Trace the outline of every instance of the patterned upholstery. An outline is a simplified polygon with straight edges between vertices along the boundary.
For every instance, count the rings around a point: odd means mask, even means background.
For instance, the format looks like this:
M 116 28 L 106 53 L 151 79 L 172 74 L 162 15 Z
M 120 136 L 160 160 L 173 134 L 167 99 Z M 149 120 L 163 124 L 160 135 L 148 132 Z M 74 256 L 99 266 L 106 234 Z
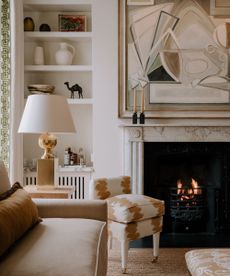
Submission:
M 186 261 L 188 269 L 192 276 L 213 276 L 217 275 L 226 276 L 230 275 L 230 249 L 223 248 L 221 249 L 202 249 L 192 250 L 186 253 L 185 256 Z
M 143 220 L 154 217 L 162 216 L 164 213 L 164 206 L 162 201 L 144 195 L 134 194 L 126 194 L 122 195 L 118 195 L 108 199 L 108 219 L 119 222 L 126 223 Z
M 163 219 L 162 215 L 161 217 L 153 218 L 137 222 L 127 223 L 119 223 L 109 220 L 108 223 L 109 235 L 121 241 L 124 240 L 131 241 L 139 239 L 148 236 L 153 235 L 153 233 L 157 233 L 162 231 Z
M 97 199 L 106 199 L 113 196 L 123 194 L 127 194 L 131 193 L 130 185 L 131 179 L 129 176 L 119 176 L 121 177 L 111 178 L 102 178 L 96 179 L 90 182 L 90 198 Z
M 126 271 L 128 251 L 128 245 L 129 241 L 138 239 L 147 236 L 153 235 L 154 243 L 154 260 L 156 260 L 159 254 L 159 235 L 162 230 L 164 210 L 164 202 L 144 195 L 131 194 L 131 178 L 128 176 L 119 176 L 121 177 L 109 178 L 103 178 L 91 180 L 89 194 L 91 199 L 107 199 L 108 205 L 108 232 L 110 240 L 114 238 L 118 239 L 121 243 L 121 256 L 123 273 Z

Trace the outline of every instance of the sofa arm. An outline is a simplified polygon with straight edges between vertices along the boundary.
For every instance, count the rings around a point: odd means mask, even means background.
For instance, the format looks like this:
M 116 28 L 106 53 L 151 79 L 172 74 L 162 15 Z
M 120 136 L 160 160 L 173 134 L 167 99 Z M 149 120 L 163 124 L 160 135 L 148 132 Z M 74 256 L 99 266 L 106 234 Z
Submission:
M 107 202 L 103 200 L 84 200 L 62 199 L 33 199 L 38 208 L 38 213 L 41 218 L 82 218 L 93 219 L 103 221 L 107 221 Z

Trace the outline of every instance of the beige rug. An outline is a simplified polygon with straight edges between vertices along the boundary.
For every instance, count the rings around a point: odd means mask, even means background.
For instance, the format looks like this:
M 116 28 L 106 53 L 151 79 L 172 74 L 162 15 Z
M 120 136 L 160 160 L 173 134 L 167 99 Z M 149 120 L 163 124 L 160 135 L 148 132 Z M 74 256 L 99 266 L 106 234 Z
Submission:
M 151 263 L 152 249 L 150 248 L 132 248 L 129 250 L 128 265 L 128 275 L 137 276 L 148 276 L 152 275 L 156 276 L 160 275 L 161 276 L 167 275 L 174 276 L 190 276 L 186 268 L 184 254 L 191 249 L 185 248 L 160 248 L 160 255 L 159 259 L 157 263 Z M 125 275 L 121 273 L 120 252 L 117 248 L 109 251 L 108 276 Z

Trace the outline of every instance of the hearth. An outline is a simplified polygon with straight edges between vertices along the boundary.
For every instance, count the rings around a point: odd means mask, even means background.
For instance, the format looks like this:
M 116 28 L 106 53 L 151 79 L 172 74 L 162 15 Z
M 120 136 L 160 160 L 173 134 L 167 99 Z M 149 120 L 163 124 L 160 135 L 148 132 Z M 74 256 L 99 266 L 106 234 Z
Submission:
M 195 238 L 199 236 L 205 237 L 208 239 L 229 233 L 230 227 L 230 143 L 225 142 L 144 142 L 144 194 L 161 199 L 165 201 L 166 209 L 164 220 L 163 235 L 172 235 L 175 242 L 176 237 L 182 235 L 184 240 L 186 234 L 188 239 Z M 202 237 L 198 246 L 207 246 L 207 241 Z

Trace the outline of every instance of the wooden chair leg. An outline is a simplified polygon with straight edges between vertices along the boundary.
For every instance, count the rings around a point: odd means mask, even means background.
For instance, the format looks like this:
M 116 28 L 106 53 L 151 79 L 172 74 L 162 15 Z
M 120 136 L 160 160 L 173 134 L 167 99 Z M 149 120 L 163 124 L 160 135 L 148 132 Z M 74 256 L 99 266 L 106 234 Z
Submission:
M 121 259 L 122 273 L 125 274 L 127 273 L 127 266 L 128 256 L 129 242 L 127 240 L 123 240 L 122 242 L 121 240 Z
M 160 232 L 153 234 L 153 258 L 152 262 L 155 263 L 153 262 L 157 262 L 159 254 L 159 246 L 160 236 Z

